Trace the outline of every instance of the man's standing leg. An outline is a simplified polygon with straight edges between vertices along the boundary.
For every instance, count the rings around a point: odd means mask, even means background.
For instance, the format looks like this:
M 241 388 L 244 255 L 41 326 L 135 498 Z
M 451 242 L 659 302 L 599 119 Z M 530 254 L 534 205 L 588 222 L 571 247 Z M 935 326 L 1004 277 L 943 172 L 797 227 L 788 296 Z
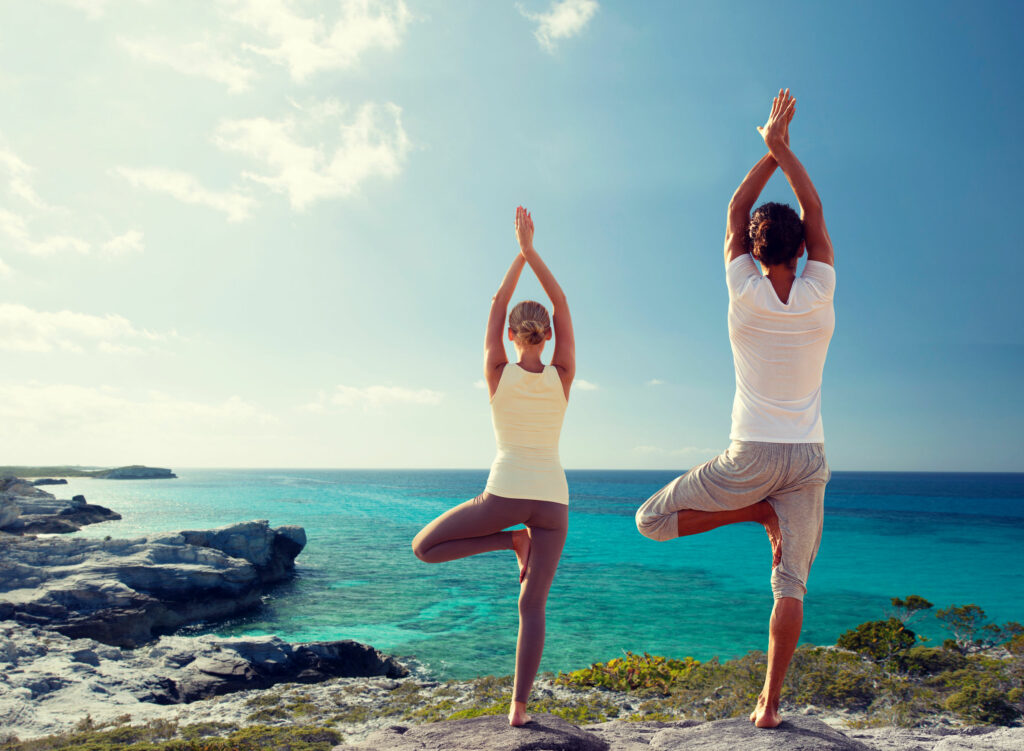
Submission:
M 770 623 L 770 628 L 767 671 L 764 685 L 755 709 L 751 714 L 750 719 L 757 727 L 773 728 L 780 724 L 779 705 L 783 680 L 799 640 L 802 626 L 803 604 L 801 600 L 790 597 L 783 597 L 775 600 Z
M 776 511 L 779 527 L 781 555 L 777 555 L 772 572 L 772 589 L 775 600 L 769 626 L 768 664 L 763 688 L 750 719 L 756 726 L 770 728 L 780 724 L 779 706 L 782 685 L 801 633 L 803 616 L 803 600 L 810 568 L 819 548 L 823 524 L 823 503 L 825 486 L 830 474 L 818 447 L 810 445 L 799 450 L 809 455 L 808 462 L 821 463 L 813 474 L 796 487 L 773 495 L 768 501 Z

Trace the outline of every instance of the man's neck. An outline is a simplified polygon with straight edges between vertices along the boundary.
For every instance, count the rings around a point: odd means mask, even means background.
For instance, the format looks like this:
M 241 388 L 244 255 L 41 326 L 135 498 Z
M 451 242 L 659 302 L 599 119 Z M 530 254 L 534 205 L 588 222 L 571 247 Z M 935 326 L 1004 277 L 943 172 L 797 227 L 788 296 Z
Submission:
M 796 276 L 796 259 L 791 263 L 779 264 L 771 265 L 761 264 L 765 276 L 767 276 L 772 284 L 778 298 L 784 304 L 788 303 L 789 296 Z

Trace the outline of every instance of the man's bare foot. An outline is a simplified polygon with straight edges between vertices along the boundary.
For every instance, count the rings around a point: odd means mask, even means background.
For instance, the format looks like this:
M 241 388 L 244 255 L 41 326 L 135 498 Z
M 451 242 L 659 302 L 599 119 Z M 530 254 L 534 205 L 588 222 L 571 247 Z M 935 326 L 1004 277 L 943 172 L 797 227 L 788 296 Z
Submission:
M 524 725 L 530 722 L 531 718 L 526 712 L 526 704 L 523 702 L 513 702 L 510 706 L 508 717 L 510 726 L 516 727 Z
M 771 566 L 774 568 L 780 564 L 782 556 L 782 535 L 778 519 L 774 509 L 768 501 L 762 501 L 757 505 L 764 508 L 759 508 L 761 518 L 760 520 L 764 527 L 769 538 L 772 550 L 773 561 Z
M 513 550 L 515 551 L 519 567 L 520 574 L 519 579 L 520 583 L 524 580 L 531 549 L 531 541 L 528 529 L 513 531 Z
M 752 723 L 757 727 L 762 728 L 773 728 L 778 726 L 782 721 L 778 708 L 779 700 L 769 701 L 763 693 L 759 697 L 755 710 L 751 714 L 749 718 Z

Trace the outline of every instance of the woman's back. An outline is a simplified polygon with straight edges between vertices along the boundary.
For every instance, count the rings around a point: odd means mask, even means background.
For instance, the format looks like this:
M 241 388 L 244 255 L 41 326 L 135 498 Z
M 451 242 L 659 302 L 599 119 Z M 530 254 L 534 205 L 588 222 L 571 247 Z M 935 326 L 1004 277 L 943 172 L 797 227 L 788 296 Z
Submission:
M 504 368 L 497 388 L 491 401 L 492 416 L 497 446 L 497 455 L 492 466 L 486 489 L 492 494 L 510 498 L 518 498 L 568 503 L 568 490 L 558 451 L 559 438 L 567 403 L 562 383 L 556 367 L 548 365 L 539 373 L 530 372 L 515 364 L 509 363 Z

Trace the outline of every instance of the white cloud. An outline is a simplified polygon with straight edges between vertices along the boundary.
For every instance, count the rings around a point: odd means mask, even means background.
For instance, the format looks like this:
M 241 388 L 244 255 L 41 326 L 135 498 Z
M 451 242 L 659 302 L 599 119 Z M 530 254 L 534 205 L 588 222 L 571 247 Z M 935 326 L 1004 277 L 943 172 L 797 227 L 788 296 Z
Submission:
M 348 197 L 366 180 L 373 177 L 394 177 L 399 173 L 410 145 L 400 120 L 401 109 L 395 105 L 364 104 L 350 117 L 346 119 L 346 108 L 336 101 L 328 100 L 305 107 L 295 106 L 303 113 L 301 119 L 292 116 L 279 120 L 260 118 L 224 121 L 217 128 L 213 141 L 223 149 L 239 152 L 264 164 L 268 171 L 264 174 L 245 172 L 245 177 L 287 195 L 293 208 L 300 210 L 317 200 Z
M 102 16 L 113 0 L 58 0 L 63 4 L 77 9 L 85 13 L 92 19 L 96 19 Z
M 126 179 L 135 187 L 141 187 L 153 191 L 166 193 L 185 203 L 205 206 L 225 213 L 229 221 L 235 222 L 247 219 L 257 202 L 249 196 L 237 191 L 217 192 L 204 187 L 194 176 L 180 171 L 157 168 L 144 168 L 116 167 L 115 173 Z
M 140 252 L 144 249 L 143 233 L 136 230 L 131 230 L 121 235 L 112 238 L 103 244 L 102 248 L 105 253 L 111 255 L 119 255 Z
M 117 40 L 134 57 L 150 62 L 167 66 L 183 75 L 206 78 L 225 84 L 230 92 L 237 93 L 250 90 L 256 73 L 235 56 L 223 52 L 226 42 L 222 40 L 216 43 L 207 40 L 184 43 L 172 43 L 154 38 L 140 39 L 129 39 L 121 37 Z
M 38 209 L 45 209 L 49 207 L 36 193 L 29 180 L 32 168 L 12 152 L 5 150 L 0 150 L 0 163 L 8 173 L 8 190 L 12 196 L 18 197 Z
M 575 378 L 572 386 L 579 390 L 588 391 L 595 391 L 599 389 L 598 385 L 580 378 Z
M 5 276 L 11 273 L 11 269 L 8 265 L 4 263 L 2 259 L 0 259 L 0 276 Z
M 537 23 L 534 35 L 542 47 L 550 53 L 554 50 L 556 40 L 567 39 L 580 33 L 597 11 L 599 6 L 596 0 L 561 0 L 552 3 L 551 7 L 547 13 L 532 13 L 518 5 L 520 13 L 525 17 Z
M 0 383 L 0 421 L 14 431 L 45 432 L 49 431 L 74 432 L 76 441 L 87 441 L 93 437 L 105 443 L 120 439 L 123 444 L 141 451 L 154 442 L 154 436 L 166 437 L 167 432 L 189 435 L 194 441 L 196 436 L 227 431 L 241 423 L 262 425 L 277 422 L 274 417 L 236 396 L 212 403 L 178 398 L 156 390 L 134 395 L 112 387 L 90 387 L 67 384 L 30 383 Z
M 338 0 L 339 13 L 336 19 L 329 21 L 321 14 L 307 16 L 299 15 L 288 0 L 228 0 L 228 5 L 234 8 L 232 19 L 265 35 L 271 46 L 245 45 L 247 49 L 288 68 L 293 79 L 300 82 L 314 73 L 326 70 L 345 70 L 355 66 L 363 54 L 374 48 L 389 50 L 398 46 L 411 16 L 403 0 L 384 2 L 380 0 Z
M 646 386 L 658 386 L 663 385 L 666 383 L 664 380 L 653 378 L 646 382 Z
M 0 209 L 0 231 L 13 241 L 13 246 L 22 251 L 34 255 L 44 256 L 63 251 L 71 251 L 83 254 L 88 253 L 92 246 L 87 240 L 69 235 L 52 235 L 39 240 L 33 239 L 24 217 L 4 209 Z
M 49 204 L 40 197 L 31 183 L 32 167 L 10 150 L 0 148 L 0 178 L 6 173 L 6 184 L 0 179 L 0 196 L 11 208 L 0 208 L 0 234 L 7 237 L 13 249 L 33 255 L 46 256 L 62 252 L 88 254 L 96 243 L 76 234 L 57 232 L 40 237 L 30 229 L 32 224 L 44 224 L 51 229 L 58 223 L 66 222 L 70 216 L 74 221 L 74 212 Z M 131 240 L 131 250 L 142 250 L 141 233 L 130 231 L 120 236 L 112 237 L 100 245 L 107 252 L 127 249 L 126 243 Z M 10 272 L 9 267 L 0 263 L 0 273 Z
M 0 350 L 32 352 L 48 352 L 56 350 L 74 352 L 82 352 L 91 347 L 104 352 L 119 352 L 140 351 L 139 344 L 150 344 L 176 336 L 175 332 L 157 333 L 137 328 L 123 316 L 111 314 L 101 316 L 74 312 L 66 310 L 54 312 L 38 311 L 21 304 L 0 303 Z
M 305 411 L 320 412 L 326 411 L 330 407 L 349 407 L 358 406 L 367 409 L 396 404 L 435 405 L 440 403 L 443 393 L 427 389 L 411 389 L 402 387 L 375 385 L 364 387 L 355 387 L 343 385 L 337 385 L 332 393 L 321 392 L 317 400 L 303 407 Z
M 485 379 L 479 379 L 473 383 L 473 386 L 478 389 L 482 389 L 484 390 L 488 389 L 488 385 Z

